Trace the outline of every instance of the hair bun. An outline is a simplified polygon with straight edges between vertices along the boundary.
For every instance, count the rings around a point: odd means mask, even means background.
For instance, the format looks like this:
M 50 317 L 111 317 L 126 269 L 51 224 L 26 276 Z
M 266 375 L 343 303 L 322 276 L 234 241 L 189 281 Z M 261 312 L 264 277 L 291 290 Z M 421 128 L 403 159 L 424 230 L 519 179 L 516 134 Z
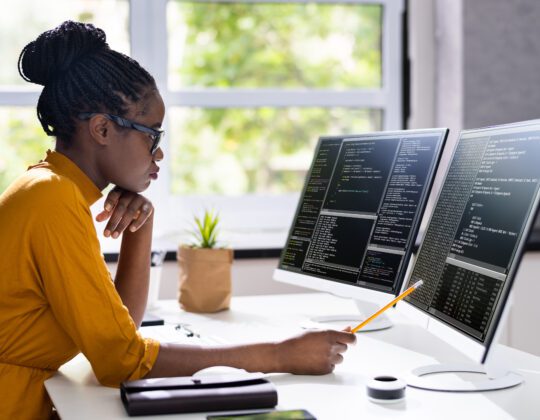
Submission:
M 68 71 L 71 66 L 83 57 L 96 51 L 109 48 L 104 31 L 91 24 L 70 21 L 66 21 L 57 27 L 43 33 L 36 39 L 24 47 L 19 57 L 18 66 L 21 77 L 27 81 L 38 84 L 44 85 Z

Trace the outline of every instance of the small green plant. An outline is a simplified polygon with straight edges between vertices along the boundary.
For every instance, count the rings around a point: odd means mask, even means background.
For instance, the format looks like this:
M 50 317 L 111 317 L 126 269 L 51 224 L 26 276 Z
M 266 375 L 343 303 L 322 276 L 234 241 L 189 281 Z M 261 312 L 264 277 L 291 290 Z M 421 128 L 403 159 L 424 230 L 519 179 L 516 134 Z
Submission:
M 216 227 L 219 221 L 219 215 L 213 211 L 206 210 L 202 219 L 196 216 L 194 218 L 196 225 L 193 229 L 192 235 L 194 236 L 195 240 L 191 247 L 202 248 L 215 248 L 217 244 L 217 237 L 218 231 Z

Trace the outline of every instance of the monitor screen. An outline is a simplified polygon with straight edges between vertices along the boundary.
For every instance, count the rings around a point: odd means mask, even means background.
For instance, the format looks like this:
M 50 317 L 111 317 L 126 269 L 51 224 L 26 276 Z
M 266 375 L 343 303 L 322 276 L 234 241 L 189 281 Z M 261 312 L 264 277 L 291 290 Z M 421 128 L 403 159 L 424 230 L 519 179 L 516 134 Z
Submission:
M 537 208 L 540 177 L 540 124 L 523 123 L 462 132 L 457 145 L 409 280 L 409 286 L 421 278 L 425 284 L 407 298 L 407 302 L 443 324 L 484 346 L 488 345 L 494 333 L 510 288 L 530 227 L 533 223 Z
M 286 245 L 281 256 L 279 269 L 304 275 L 302 285 L 319 289 L 316 282 L 310 283 L 309 279 L 318 278 L 332 282 L 394 294 L 398 293 L 402 283 L 410 254 L 447 133 L 446 129 L 403 131 L 336 137 L 321 137 L 303 190 Z

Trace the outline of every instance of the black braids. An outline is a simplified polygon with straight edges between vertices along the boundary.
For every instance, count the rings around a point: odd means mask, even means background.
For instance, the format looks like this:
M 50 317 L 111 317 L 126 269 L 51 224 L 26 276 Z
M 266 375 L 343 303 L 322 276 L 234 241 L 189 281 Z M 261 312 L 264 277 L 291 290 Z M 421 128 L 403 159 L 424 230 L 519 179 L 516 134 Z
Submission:
M 130 79 L 140 86 L 146 86 L 150 84 L 155 84 L 153 77 L 133 59 L 123 54 L 111 51 L 111 56 L 113 63 L 118 63 L 122 60 L 127 60 L 134 65 L 129 66 L 125 69 Z M 133 93 L 138 94 L 134 90 Z
M 56 90 L 50 87 L 45 87 L 40 97 L 40 103 L 38 103 L 38 109 L 40 116 L 40 120 L 43 127 L 47 127 L 46 133 L 49 135 L 55 136 L 58 134 L 58 130 L 55 128 L 59 125 L 57 119 L 61 117 L 61 113 L 58 109 L 58 102 Z M 47 104 L 52 104 L 48 106 Z
M 74 92 L 73 85 L 70 83 L 66 83 L 66 88 L 64 94 L 57 97 L 57 108 L 58 112 L 55 114 L 58 115 L 57 122 L 59 129 L 57 135 L 62 138 L 63 138 L 75 129 L 74 123 L 71 118 L 67 117 L 70 112 L 70 108 L 78 104 L 77 96 Z M 66 78 L 70 78 L 70 76 L 66 74 Z
M 47 119 L 43 114 L 44 105 L 42 104 L 46 103 L 45 98 L 45 97 L 42 92 L 38 100 L 37 109 L 36 111 L 38 119 L 43 129 L 48 136 L 52 136 L 55 135 L 48 124 L 46 123 Z
M 114 57 L 112 57 L 113 63 L 107 62 L 106 61 L 102 62 L 103 67 L 109 71 L 113 75 L 117 74 L 119 83 L 118 86 L 118 91 L 123 94 L 133 102 L 137 102 L 140 98 L 140 96 L 137 91 L 132 88 L 122 77 L 123 76 L 128 80 L 130 80 L 132 86 L 135 85 L 138 87 L 143 86 L 149 83 L 139 79 L 136 74 L 132 74 L 134 73 L 128 69 L 123 75 L 115 68 L 114 63 Z
M 102 62 L 101 65 L 102 69 L 110 75 L 111 79 L 116 79 L 118 83 L 117 87 L 117 91 L 124 93 L 124 92 L 128 92 L 131 90 L 129 84 L 125 83 L 122 79 L 123 74 L 120 72 L 113 66 L 106 62 Z M 136 97 L 128 96 L 129 99 L 135 102 L 140 98 Z
M 54 129 L 54 135 L 61 138 L 68 132 L 73 128 L 70 120 L 64 117 L 68 111 L 69 113 L 69 106 L 66 102 L 66 98 L 69 94 L 67 89 L 62 93 L 57 89 L 51 89 L 51 120 L 50 124 Z
M 57 115 L 56 120 L 59 127 L 58 135 L 63 136 L 67 130 L 68 133 L 73 127 L 70 119 L 65 116 L 69 114 L 70 104 L 69 98 L 73 96 L 71 93 L 73 87 L 69 84 L 66 84 L 63 94 L 62 95 L 58 89 L 54 91 L 56 95 L 56 106 L 57 110 L 56 115 Z
M 117 85 L 114 87 L 115 93 L 108 105 L 109 110 L 122 116 L 128 111 L 122 98 L 118 96 L 118 92 L 122 93 L 129 90 L 129 85 L 122 83 L 124 75 L 121 72 L 115 75 L 110 73 L 116 69 L 112 69 L 100 59 L 100 62 L 89 63 L 89 74 L 93 81 L 91 86 L 101 91 L 103 95 L 109 95 L 115 80 Z M 98 80 L 98 75 L 105 75 L 102 80 Z M 107 67 L 110 70 L 107 72 Z M 123 85 L 128 86 L 123 88 Z
M 26 75 L 23 70 L 23 66 L 22 62 L 26 52 L 33 46 L 34 42 L 33 40 L 32 42 L 27 44 L 22 50 L 19 56 L 18 63 L 18 69 L 19 73 L 24 80 L 28 82 L 32 82 L 32 80 L 27 76 Z
M 87 89 L 81 81 L 85 80 L 85 76 L 80 72 L 80 66 L 77 66 L 70 75 L 74 88 L 73 93 L 74 97 L 73 101 L 77 103 L 78 108 L 79 108 L 83 111 L 93 111 L 101 109 L 102 105 L 95 101 L 90 101 L 85 103 L 79 98 L 84 98 L 86 94 Z M 92 74 L 91 70 L 90 72 L 86 74 Z
M 117 115 L 124 116 L 127 111 L 127 109 L 122 98 L 118 94 L 119 90 L 118 87 L 114 89 L 114 95 L 110 98 L 110 102 L 107 105 L 106 109 L 112 112 Z M 95 85 L 98 90 L 108 95 L 112 89 L 110 83 L 99 83 Z
M 85 69 L 81 71 L 83 83 L 85 86 L 85 92 L 91 92 L 91 97 L 105 97 L 111 94 L 107 85 L 104 81 L 99 79 L 99 73 L 102 68 L 98 65 L 93 65 L 96 63 L 86 63 L 88 64 Z M 87 104 L 87 106 L 96 106 L 100 109 L 86 109 L 86 111 L 90 112 L 98 110 L 103 111 L 108 110 L 117 113 L 119 110 L 120 99 L 114 96 L 109 101 L 106 108 L 104 104 L 97 100 Z
M 74 95 L 76 95 L 76 97 L 84 97 L 85 91 L 84 93 L 84 88 L 80 82 L 83 78 L 78 68 L 74 67 L 72 72 L 68 75 L 70 81 L 73 85 L 74 89 L 73 90 Z
M 101 80 L 98 78 L 96 73 L 100 70 L 99 67 L 93 66 L 91 62 L 87 62 L 86 60 L 81 60 L 73 69 L 71 76 L 78 79 L 78 83 L 77 84 L 85 96 L 90 97 L 94 97 L 98 95 L 102 95 L 102 96 L 106 94 L 106 89 L 100 89 Z
M 140 83 L 144 84 L 153 83 L 154 81 L 153 77 L 133 59 L 130 57 L 121 53 L 111 50 L 110 51 L 110 55 L 112 62 L 116 64 L 120 64 L 120 62 L 125 60 L 129 62 L 133 66 L 127 66 L 126 71 L 130 73 L 130 78 Z
M 45 133 L 56 137 L 67 145 L 72 141 L 78 119 L 78 114 L 82 112 L 110 112 L 125 117 L 130 102 L 138 102 L 147 88 L 156 88 L 154 78 L 133 59 L 123 54 L 110 49 L 106 41 L 105 32 L 89 24 L 67 21 L 55 28 L 42 34 L 23 48 L 18 61 L 18 69 L 21 76 L 26 81 L 43 85 L 43 90 L 38 101 L 37 114 Z

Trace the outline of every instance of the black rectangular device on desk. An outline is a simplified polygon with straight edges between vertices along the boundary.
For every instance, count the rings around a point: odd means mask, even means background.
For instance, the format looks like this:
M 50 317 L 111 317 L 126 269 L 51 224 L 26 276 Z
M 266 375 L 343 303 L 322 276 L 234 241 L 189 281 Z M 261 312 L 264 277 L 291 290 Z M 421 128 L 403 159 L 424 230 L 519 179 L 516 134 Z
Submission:
M 154 315 L 147 313 L 145 313 L 143 319 L 141 323 L 141 327 L 149 326 L 153 326 L 164 325 L 164 319 L 158 317 Z
M 180 377 L 146 379 L 122 382 L 120 389 L 121 398 L 127 412 L 130 416 L 217 411 L 270 408 L 277 406 L 277 392 L 273 384 L 265 378 L 259 377 L 237 377 L 218 376 L 210 378 Z

